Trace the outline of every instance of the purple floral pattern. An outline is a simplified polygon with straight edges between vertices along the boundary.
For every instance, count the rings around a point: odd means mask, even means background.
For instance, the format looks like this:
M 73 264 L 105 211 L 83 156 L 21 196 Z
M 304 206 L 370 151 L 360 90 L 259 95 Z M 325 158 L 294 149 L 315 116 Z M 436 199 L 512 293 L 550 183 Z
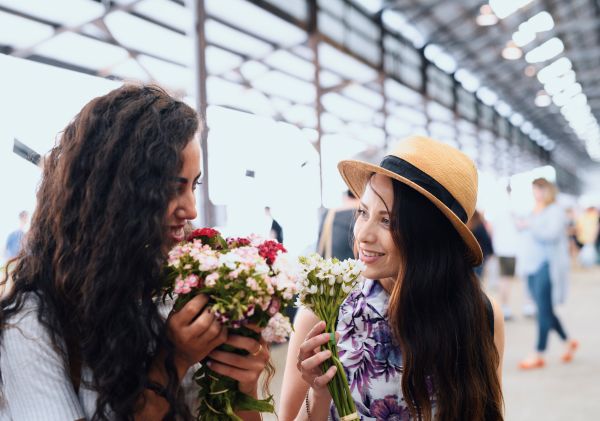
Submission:
M 386 316 L 389 296 L 378 281 L 366 280 L 363 285 L 349 296 L 340 309 L 337 329 L 341 336 L 338 346 L 341 361 L 345 369 L 360 419 L 366 421 L 411 421 L 410 415 L 401 391 L 402 359 L 400 348 L 394 341 Z M 340 420 L 332 405 L 330 417 L 334 420 Z M 432 403 L 434 404 L 432 391 Z

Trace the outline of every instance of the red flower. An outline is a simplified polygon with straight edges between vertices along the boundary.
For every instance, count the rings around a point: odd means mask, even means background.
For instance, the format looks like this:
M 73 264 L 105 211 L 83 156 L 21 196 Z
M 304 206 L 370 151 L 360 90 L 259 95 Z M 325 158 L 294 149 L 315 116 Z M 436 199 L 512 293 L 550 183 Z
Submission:
M 241 247 L 248 246 L 252 243 L 251 242 L 248 238 L 239 237 L 237 238 L 227 238 L 227 243 L 229 248 L 236 248 Z
M 202 237 L 209 238 L 209 239 L 217 236 L 220 235 L 220 232 L 214 229 L 210 228 L 200 228 L 202 229 L 197 229 L 193 231 L 188 235 L 187 240 L 190 241 L 196 238 L 200 238 Z
M 275 262 L 278 252 L 281 251 L 285 253 L 287 251 L 282 244 L 276 241 L 271 240 L 267 240 L 258 246 L 258 251 L 260 256 L 266 259 L 267 264 L 271 265 Z

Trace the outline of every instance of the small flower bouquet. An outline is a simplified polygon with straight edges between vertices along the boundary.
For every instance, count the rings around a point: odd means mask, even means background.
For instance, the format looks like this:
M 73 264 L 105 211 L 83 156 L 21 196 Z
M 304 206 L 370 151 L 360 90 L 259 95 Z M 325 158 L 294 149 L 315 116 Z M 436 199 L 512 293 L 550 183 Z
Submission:
M 316 253 L 307 257 L 299 257 L 301 268 L 297 283 L 298 293 L 298 303 L 311 310 L 322 320 L 326 322 L 326 331 L 334 338 L 340 307 L 348 295 L 362 279 L 361 273 L 364 267 L 362 262 L 351 259 L 340 261 L 336 259 L 324 259 Z M 335 365 L 337 369 L 335 376 L 328 385 L 333 401 L 341 418 L 348 421 L 359 419 L 344 369 L 340 361 L 335 340 L 332 340 L 322 347 L 331 351 L 332 357 L 322 364 L 322 369 L 325 373 L 331 365 Z
M 228 327 L 230 333 L 258 339 L 259 334 L 245 326 L 254 323 L 263 328 L 261 335 L 268 343 L 285 342 L 292 329 L 289 319 L 279 311 L 292 303 L 296 288 L 294 267 L 286 259 L 286 250 L 280 243 L 271 240 L 263 241 L 257 237 L 224 239 L 218 231 L 210 228 L 202 228 L 192 232 L 186 240 L 173 248 L 169 253 L 164 294 L 175 299 L 174 310 L 178 310 L 199 293 L 208 295 L 211 308 L 218 320 Z M 251 410 L 274 413 L 273 397 L 259 400 L 239 392 L 237 381 L 213 372 L 205 363 L 194 373 L 194 380 L 200 387 L 198 399 L 197 420 L 206 421 L 241 420 L 234 412 L 244 410 Z M 226 351 L 246 355 L 247 351 L 234 348 L 226 344 L 218 348 Z

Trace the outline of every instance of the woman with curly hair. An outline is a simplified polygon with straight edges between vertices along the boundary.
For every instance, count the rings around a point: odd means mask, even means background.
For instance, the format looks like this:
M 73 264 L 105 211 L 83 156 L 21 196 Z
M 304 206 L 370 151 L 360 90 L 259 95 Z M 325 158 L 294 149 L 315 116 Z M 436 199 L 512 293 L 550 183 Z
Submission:
M 196 217 L 194 190 L 200 177 L 199 118 L 194 110 L 157 87 L 125 85 L 88 103 L 65 129 L 60 140 L 47 159 L 28 238 L 12 272 L 13 288 L 0 302 L 0 363 L 1 387 L 0 418 L 4 420 L 137 420 L 192 419 L 182 384 L 190 366 L 208 357 L 214 371 L 238 380 L 242 392 L 256 396 L 258 378 L 270 358 L 267 347 L 252 339 L 229 335 L 208 309 L 206 295 L 197 296 L 176 313 L 163 317 L 157 302 L 161 287 L 163 266 L 170 247 L 184 238 L 184 223 Z M 212 351 L 223 342 L 247 351 L 248 357 Z M 247 419 L 260 419 L 259 413 L 240 414 Z
M 502 312 L 485 296 L 473 269 L 483 261 L 481 248 L 466 224 L 474 213 L 477 195 L 477 171 L 472 161 L 457 149 L 425 137 L 415 136 L 402 141 L 379 165 L 358 161 L 342 161 L 338 167 L 347 185 L 360 199 L 354 226 L 355 250 L 365 266 L 365 282 L 350 294 L 340 309 L 337 327 L 340 360 L 348 380 L 357 411 L 356 417 L 340 417 L 331 405 L 331 396 L 327 387 L 336 372 L 335 364 L 323 373 L 321 363 L 332 356 L 330 351 L 320 349 L 331 337 L 323 332 L 326 325 L 307 309 L 300 310 L 295 322 L 295 331 L 290 341 L 283 383 L 281 420 L 326 420 L 329 415 L 335 420 L 503 421 L 501 368 L 504 340 Z

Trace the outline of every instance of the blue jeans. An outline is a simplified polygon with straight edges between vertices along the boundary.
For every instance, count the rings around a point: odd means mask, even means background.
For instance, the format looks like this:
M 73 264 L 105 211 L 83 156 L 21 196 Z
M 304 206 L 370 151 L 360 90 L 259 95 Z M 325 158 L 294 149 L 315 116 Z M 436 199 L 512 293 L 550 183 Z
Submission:
M 556 330 L 561 339 L 566 340 L 567 336 L 559 320 L 555 314 L 553 309 L 552 296 L 552 289 L 549 269 L 549 265 L 547 262 L 542 265 L 538 271 L 528 276 L 528 286 L 532 296 L 535 301 L 537 308 L 538 334 L 537 351 L 542 352 L 546 350 L 548 335 L 551 329 Z

